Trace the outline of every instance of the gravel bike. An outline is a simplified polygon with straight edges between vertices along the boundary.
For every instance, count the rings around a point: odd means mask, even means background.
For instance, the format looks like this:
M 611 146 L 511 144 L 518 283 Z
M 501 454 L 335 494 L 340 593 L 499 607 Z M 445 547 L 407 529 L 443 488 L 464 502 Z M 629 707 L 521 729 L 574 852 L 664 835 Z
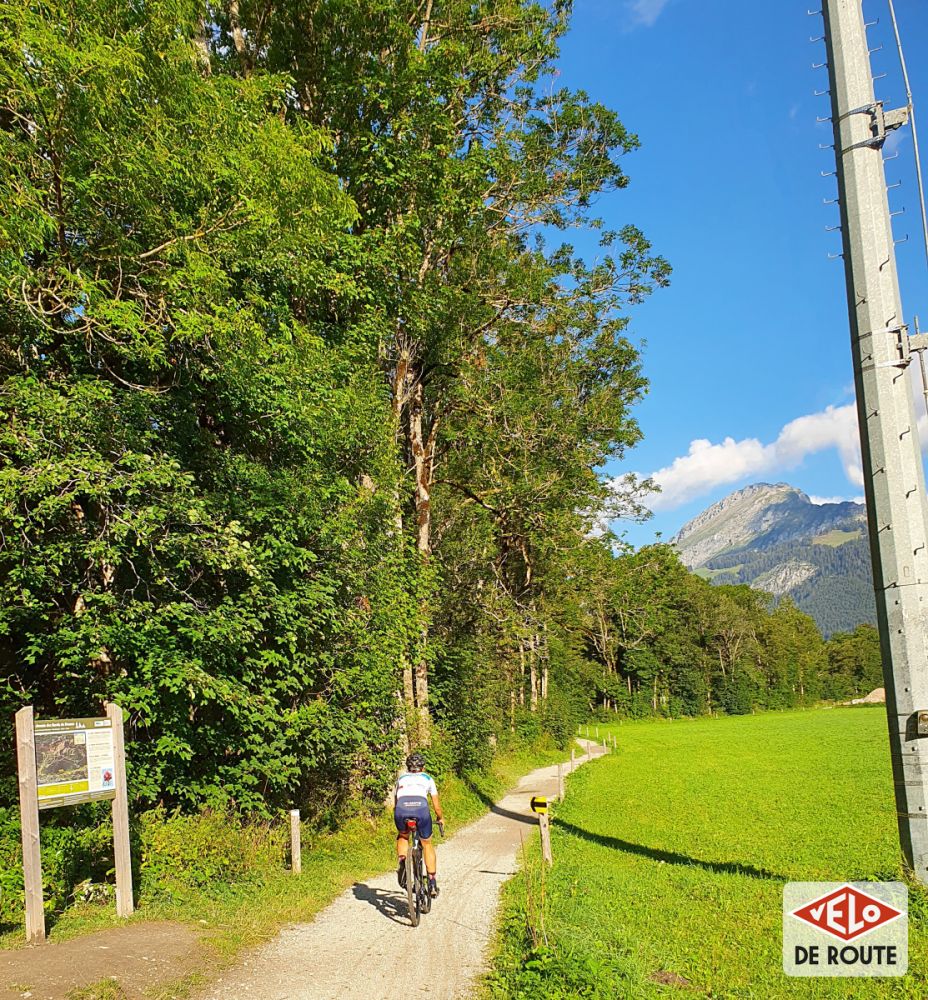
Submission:
M 406 884 L 409 916 L 411 925 L 415 928 L 419 923 L 421 914 L 430 912 L 432 900 L 429 890 L 427 874 L 425 869 L 422 844 L 419 835 L 417 819 L 410 818 L 405 821 L 408 835 L 408 847 L 406 857 Z M 439 828 L 444 836 L 443 824 L 439 823 Z

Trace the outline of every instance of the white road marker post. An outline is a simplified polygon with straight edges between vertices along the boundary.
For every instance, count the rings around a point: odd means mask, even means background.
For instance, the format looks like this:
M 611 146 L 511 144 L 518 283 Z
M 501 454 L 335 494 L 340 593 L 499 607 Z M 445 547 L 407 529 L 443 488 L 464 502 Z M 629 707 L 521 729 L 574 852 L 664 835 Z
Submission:
M 291 850 L 291 870 L 292 874 L 301 874 L 301 836 L 300 813 L 299 809 L 290 809 L 290 820 Z

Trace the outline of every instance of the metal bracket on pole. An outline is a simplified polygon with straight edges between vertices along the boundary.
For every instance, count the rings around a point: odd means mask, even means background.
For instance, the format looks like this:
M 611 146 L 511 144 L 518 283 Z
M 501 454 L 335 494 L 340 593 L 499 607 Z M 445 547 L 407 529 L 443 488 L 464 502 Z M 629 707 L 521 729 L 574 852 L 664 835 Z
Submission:
M 872 137 L 852 144 L 842 149 L 842 155 L 859 148 L 881 148 L 885 141 L 887 133 L 905 125 L 909 120 L 909 107 L 904 107 L 885 112 L 881 101 L 876 102 L 858 107 L 844 113 L 838 121 L 844 120 L 852 115 L 865 113 L 870 115 Z

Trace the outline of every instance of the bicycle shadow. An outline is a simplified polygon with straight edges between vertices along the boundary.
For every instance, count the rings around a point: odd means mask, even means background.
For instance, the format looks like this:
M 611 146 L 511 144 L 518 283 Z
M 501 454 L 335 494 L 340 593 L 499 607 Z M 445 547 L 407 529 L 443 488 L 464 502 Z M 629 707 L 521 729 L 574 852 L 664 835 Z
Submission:
M 396 892 L 378 889 L 363 883 L 356 883 L 352 888 L 352 892 L 355 898 L 368 903 L 373 906 L 382 914 L 394 922 L 408 925 L 409 918 L 405 893 L 401 896 Z

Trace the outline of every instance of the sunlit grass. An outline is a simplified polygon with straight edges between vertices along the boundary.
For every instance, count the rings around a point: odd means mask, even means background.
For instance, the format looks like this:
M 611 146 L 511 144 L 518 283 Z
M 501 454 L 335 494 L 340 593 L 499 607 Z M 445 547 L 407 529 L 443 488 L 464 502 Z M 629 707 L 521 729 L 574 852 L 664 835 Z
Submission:
M 789 880 L 901 879 L 884 710 L 838 709 L 706 720 L 638 723 L 600 729 L 600 735 L 616 734 L 618 750 L 571 777 L 566 802 L 557 809 L 553 830 L 554 869 L 544 884 L 544 930 L 549 942 L 534 950 L 526 929 L 525 902 L 537 913 L 541 884 L 535 865 L 507 888 L 501 948 L 490 988 L 496 996 L 653 997 L 681 991 L 687 984 L 703 995 L 734 998 L 823 997 L 928 997 L 928 897 L 922 889 L 910 890 L 910 972 L 903 980 L 789 979 L 781 971 L 782 885 Z

